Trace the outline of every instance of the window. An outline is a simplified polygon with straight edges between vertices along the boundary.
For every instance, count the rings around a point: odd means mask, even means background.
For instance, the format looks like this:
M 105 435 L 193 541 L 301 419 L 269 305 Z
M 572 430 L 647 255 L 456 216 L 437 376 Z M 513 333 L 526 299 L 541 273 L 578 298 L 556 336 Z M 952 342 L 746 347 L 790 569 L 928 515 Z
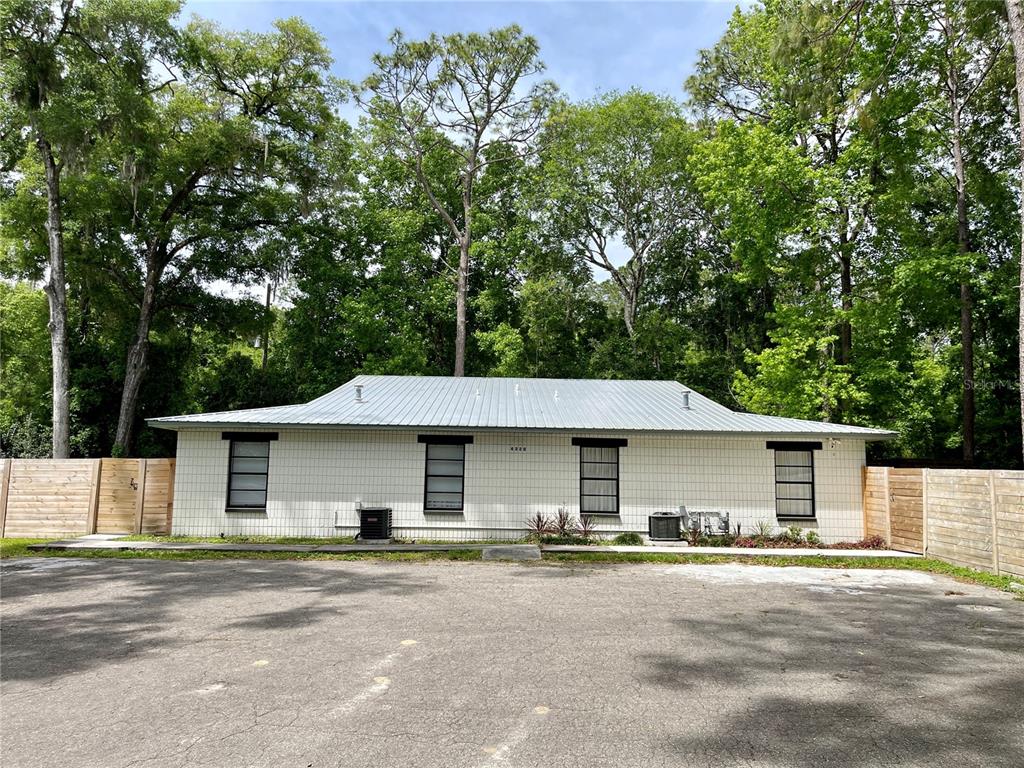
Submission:
M 617 515 L 619 511 L 619 448 L 627 444 L 625 440 L 575 438 L 572 444 L 580 446 L 580 513 L 594 515 Z
M 262 510 L 266 509 L 269 465 L 270 442 L 277 439 L 277 433 L 246 433 L 223 433 L 223 438 L 230 440 L 227 503 L 227 510 Z
M 464 505 L 465 447 L 467 443 L 472 443 L 472 437 L 441 435 L 437 436 L 419 435 L 419 442 L 426 444 L 426 458 L 424 500 L 424 508 L 428 511 L 463 511 Z
M 775 451 L 775 487 L 777 519 L 813 519 L 815 515 L 814 486 L 814 464 L 813 451 L 821 447 L 821 443 L 801 443 L 769 442 L 767 446 Z

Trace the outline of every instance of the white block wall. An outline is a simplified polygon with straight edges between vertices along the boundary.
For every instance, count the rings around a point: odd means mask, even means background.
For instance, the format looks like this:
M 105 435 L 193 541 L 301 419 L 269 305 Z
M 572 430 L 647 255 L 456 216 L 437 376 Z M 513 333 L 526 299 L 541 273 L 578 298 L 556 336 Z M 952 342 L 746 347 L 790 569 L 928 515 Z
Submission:
M 466 446 L 464 511 L 460 513 L 423 512 L 425 445 L 418 442 L 416 430 L 278 430 L 279 437 L 270 447 L 267 512 L 225 512 L 229 442 L 217 431 L 179 431 L 172 533 L 186 535 L 345 536 L 358 532 L 357 504 L 392 507 L 396 537 L 427 539 L 515 539 L 525 534 L 524 521 L 538 511 L 553 515 L 562 504 L 577 515 L 579 507 L 579 448 L 571 445 L 572 436 L 585 437 L 585 433 L 475 432 L 473 443 Z M 620 516 L 599 519 L 601 530 L 646 532 L 648 514 L 685 504 L 689 510 L 729 511 L 732 524 L 740 523 L 744 533 L 751 533 L 760 519 L 782 528 L 792 523 L 775 521 L 774 452 L 764 446 L 769 436 L 688 436 L 646 433 L 610 435 L 628 438 L 628 446 L 620 449 Z M 865 453 L 863 440 L 844 438 L 833 446 L 825 438 L 822 450 L 814 451 L 817 520 L 803 525 L 817 530 L 825 542 L 863 538 L 862 477 Z

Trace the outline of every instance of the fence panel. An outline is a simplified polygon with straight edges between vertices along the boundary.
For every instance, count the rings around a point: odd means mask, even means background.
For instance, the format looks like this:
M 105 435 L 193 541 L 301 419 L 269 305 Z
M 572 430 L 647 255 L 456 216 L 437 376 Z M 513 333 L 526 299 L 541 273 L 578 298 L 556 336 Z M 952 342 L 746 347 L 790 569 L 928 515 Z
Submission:
M 7 482 L 3 533 L 4 537 L 51 537 L 75 536 L 87 533 L 95 460 L 9 460 L 10 469 L 5 471 Z
M 1024 471 L 999 471 L 994 473 L 993 488 L 998 564 L 1000 572 L 1024 577 Z
M 887 468 L 883 467 L 865 467 L 864 472 L 864 509 L 865 537 L 879 536 L 889 542 L 888 522 L 888 493 L 886 488 Z
M 995 570 L 990 479 L 991 472 L 983 470 L 931 470 L 928 474 L 928 553 L 958 565 Z
M 8 537 L 65 537 L 93 533 L 128 534 L 132 533 L 165 534 L 170 532 L 175 459 L 105 459 L 44 460 L 0 459 L 0 535 Z

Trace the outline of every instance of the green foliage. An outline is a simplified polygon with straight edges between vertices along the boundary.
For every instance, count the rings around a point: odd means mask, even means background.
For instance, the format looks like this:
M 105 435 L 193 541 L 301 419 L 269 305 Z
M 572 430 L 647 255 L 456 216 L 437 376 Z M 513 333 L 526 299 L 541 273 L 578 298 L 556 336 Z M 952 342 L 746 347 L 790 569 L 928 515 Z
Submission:
M 50 388 L 50 344 L 47 330 L 48 314 L 47 300 L 42 291 L 34 289 L 26 283 L 8 284 L 0 281 L 0 382 L 0 430 L 21 419 L 34 419 L 44 423 L 49 420 L 48 399 Z
M 61 34 L 63 6 L 38 0 L 10 0 L 0 13 L 0 293 L 0 450 L 11 455 L 45 455 L 51 409 L 47 297 L 35 287 L 47 274 L 45 177 L 33 131 L 48 133 L 62 168 L 71 364 L 71 451 L 77 456 L 173 452 L 173 434 L 144 429 L 133 446 L 117 444 L 126 380 L 142 371 L 133 417 L 308 401 L 361 372 L 445 375 L 455 367 L 459 304 L 467 324 L 465 371 L 472 375 L 676 379 L 735 409 L 897 429 L 899 440 L 870 447 L 878 455 L 953 458 L 963 444 L 960 282 L 973 291 L 978 458 L 985 466 L 1018 466 L 1021 453 L 1017 337 L 1019 241 L 1013 68 L 1004 45 L 1005 21 L 993 4 L 947 3 L 960 43 L 951 50 L 935 25 L 938 4 L 838 3 L 768 2 L 736 10 L 720 40 L 700 54 L 688 83 L 689 105 L 637 89 L 554 105 L 536 41 L 516 28 L 409 40 L 397 33 L 357 92 L 333 79 L 323 39 L 298 19 L 283 19 L 265 33 L 233 32 L 198 18 L 183 24 L 174 0 L 91 0 L 73 5 Z M 972 88 L 962 131 L 972 248 L 959 249 L 942 70 L 945 57 Z M 368 118 L 354 128 L 335 116 L 341 93 L 356 93 Z M 268 282 L 276 297 L 268 311 L 262 297 Z

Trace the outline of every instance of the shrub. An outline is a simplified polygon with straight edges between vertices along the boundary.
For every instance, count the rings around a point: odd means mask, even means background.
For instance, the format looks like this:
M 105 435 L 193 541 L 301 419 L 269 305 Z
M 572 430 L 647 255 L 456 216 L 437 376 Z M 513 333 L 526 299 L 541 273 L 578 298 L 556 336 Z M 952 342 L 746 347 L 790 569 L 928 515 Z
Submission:
M 556 516 L 550 523 L 554 533 L 561 537 L 572 537 L 578 534 L 578 529 L 577 521 L 572 516 L 565 507 L 560 507 Z
M 771 537 L 774 527 L 770 522 L 762 519 L 757 521 L 755 525 L 755 537 L 766 538 Z
M 575 528 L 577 535 L 588 541 L 599 539 L 599 535 L 597 531 L 597 524 L 593 517 L 582 515 L 576 524 Z
M 615 544 L 625 546 L 638 546 L 643 544 L 643 539 L 641 535 L 635 532 L 624 532 L 626 533 L 621 533 L 614 537 L 613 542 Z
M 744 548 L 756 548 L 759 546 L 759 542 L 755 539 L 750 537 L 738 537 L 733 541 L 733 546 Z
M 790 525 L 783 534 L 786 539 L 793 542 L 803 542 L 804 536 L 804 531 L 799 525 Z
M 542 513 L 538 511 L 535 515 L 528 519 L 525 524 L 528 532 L 528 538 L 533 538 L 540 539 L 552 533 L 553 527 L 551 519 Z
M 817 530 L 810 529 L 805 532 L 805 537 L 807 544 L 813 546 L 817 547 L 821 544 L 821 540 Z

